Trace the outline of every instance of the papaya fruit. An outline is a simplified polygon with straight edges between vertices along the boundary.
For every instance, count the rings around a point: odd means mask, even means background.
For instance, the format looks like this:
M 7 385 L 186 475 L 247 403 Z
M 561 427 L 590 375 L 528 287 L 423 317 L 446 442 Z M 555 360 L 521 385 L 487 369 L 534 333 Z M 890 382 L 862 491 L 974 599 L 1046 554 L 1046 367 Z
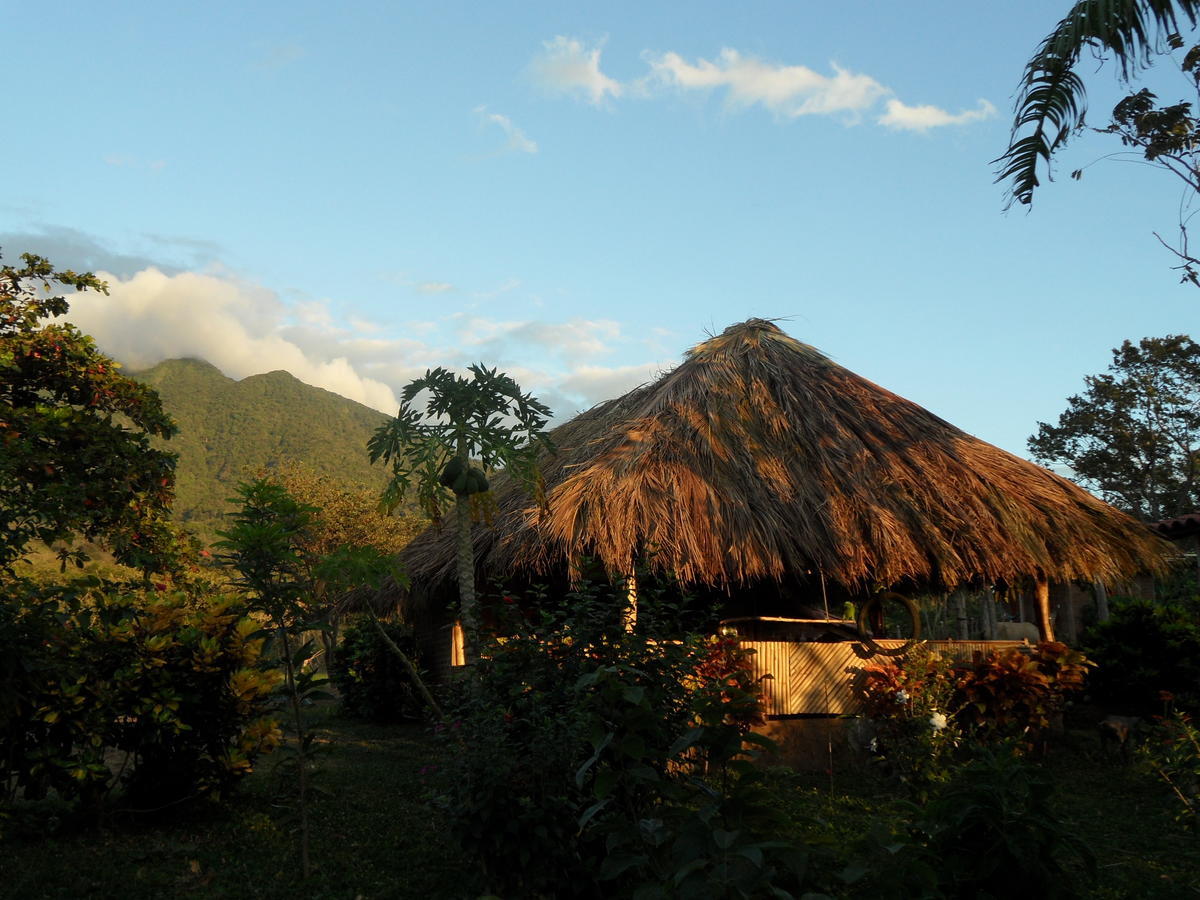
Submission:
M 464 475 L 467 468 L 466 464 L 458 457 L 454 456 L 446 463 L 441 472 L 439 478 L 439 483 L 446 487 L 453 488 L 456 482 L 460 476 Z
M 468 472 L 467 479 L 467 493 L 471 494 L 484 493 L 488 491 L 490 486 L 487 478 L 484 472 L 477 468 L 472 467 Z
M 470 468 L 463 468 L 455 478 L 451 486 L 455 494 L 465 494 L 470 493 L 468 489 L 470 472 Z

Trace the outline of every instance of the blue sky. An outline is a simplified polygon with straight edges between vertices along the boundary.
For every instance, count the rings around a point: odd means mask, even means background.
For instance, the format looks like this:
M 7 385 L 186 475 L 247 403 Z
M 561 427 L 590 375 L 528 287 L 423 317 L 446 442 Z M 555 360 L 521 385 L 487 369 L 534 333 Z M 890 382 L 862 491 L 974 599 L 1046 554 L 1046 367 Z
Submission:
M 206 3 L 10 4 L 0 14 L 16 135 L 1 144 L 0 244 L 7 259 L 32 249 L 62 265 L 108 272 L 112 296 L 77 301 L 72 317 L 117 359 L 137 368 L 171 356 L 205 356 L 235 378 L 276 368 L 389 411 L 402 384 L 432 365 L 497 364 L 566 416 L 660 373 L 707 333 L 752 316 L 780 317 L 787 332 L 976 435 L 1018 454 L 1039 420 L 1052 420 L 1123 339 L 1192 332 L 1200 293 L 1179 283 L 1152 232 L 1174 233 L 1183 192 L 1167 175 L 1132 162 L 1098 161 L 1077 184 L 1066 174 L 1120 149 L 1106 136 L 1084 136 L 1071 147 L 1029 211 L 1002 212 L 1004 197 L 988 163 L 1006 148 L 1013 93 L 1025 62 L 1067 3 L 796 3 L 582 4 Z M 1120 96 L 1111 66 L 1088 75 L 1095 124 Z M 1167 100 L 1183 99 L 1184 83 L 1164 64 L 1150 78 Z

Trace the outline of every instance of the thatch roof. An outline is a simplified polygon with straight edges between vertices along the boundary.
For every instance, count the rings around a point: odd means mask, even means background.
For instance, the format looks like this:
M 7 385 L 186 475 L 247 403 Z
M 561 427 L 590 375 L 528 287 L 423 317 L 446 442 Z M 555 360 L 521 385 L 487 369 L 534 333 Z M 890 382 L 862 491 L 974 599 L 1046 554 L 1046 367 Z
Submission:
M 1139 571 L 1159 569 L 1163 544 L 1146 527 L 1063 478 L 965 433 L 930 412 L 858 376 L 764 320 L 751 318 L 694 347 L 679 366 L 653 383 L 595 407 L 551 432 L 558 453 L 543 460 L 548 502 L 544 511 L 502 475 L 495 479 L 498 512 L 491 526 L 477 525 L 473 536 L 478 571 L 484 576 L 561 571 L 570 561 L 591 555 L 615 573 L 631 571 L 636 554 L 653 568 L 672 571 L 682 583 L 727 586 L 815 571 L 851 590 L 911 581 L 950 588 L 974 579 L 1011 580 L 1035 574 L 1054 580 L 1122 581 Z M 401 555 L 415 589 L 423 592 L 454 580 L 453 528 L 426 531 Z

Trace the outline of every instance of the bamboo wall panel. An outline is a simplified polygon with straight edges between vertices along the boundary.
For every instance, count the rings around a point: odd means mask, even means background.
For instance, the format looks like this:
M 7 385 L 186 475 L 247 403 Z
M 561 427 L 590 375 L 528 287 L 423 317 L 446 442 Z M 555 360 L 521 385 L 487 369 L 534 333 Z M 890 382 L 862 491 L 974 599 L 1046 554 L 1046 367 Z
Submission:
M 890 657 L 865 658 L 862 646 L 854 641 L 826 643 L 742 640 L 740 646 L 756 651 L 750 658 L 751 668 L 763 687 L 765 713 L 769 716 L 816 714 L 852 715 L 860 712 L 856 691 L 864 676 L 865 667 L 877 661 L 884 662 Z M 1022 644 L 1009 641 L 928 641 L 926 646 L 954 659 L 969 662 L 978 655 Z M 898 640 L 880 640 L 882 647 L 897 647 L 903 643 Z

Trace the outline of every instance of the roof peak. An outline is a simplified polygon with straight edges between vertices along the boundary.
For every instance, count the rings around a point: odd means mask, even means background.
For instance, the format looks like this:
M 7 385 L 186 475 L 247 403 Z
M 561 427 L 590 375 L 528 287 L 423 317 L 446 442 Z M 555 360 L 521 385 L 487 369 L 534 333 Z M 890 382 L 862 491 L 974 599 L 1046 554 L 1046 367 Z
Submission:
M 797 340 L 789 335 L 775 323 L 780 320 L 752 317 L 742 322 L 731 324 L 719 334 L 710 336 L 705 340 L 697 344 L 685 353 L 685 359 L 693 359 L 702 355 L 726 352 L 739 348 L 760 346 L 765 340 L 777 348 L 782 346 L 798 352 L 807 357 L 827 360 L 826 355 L 816 348 Z
M 741 332 L 761 330 L 781 334 L 785 333 L 774 323 L 779 320 L 753 317 L 742 322 L 729 325 L 722 331 L 722 336 L 736 334 Z

